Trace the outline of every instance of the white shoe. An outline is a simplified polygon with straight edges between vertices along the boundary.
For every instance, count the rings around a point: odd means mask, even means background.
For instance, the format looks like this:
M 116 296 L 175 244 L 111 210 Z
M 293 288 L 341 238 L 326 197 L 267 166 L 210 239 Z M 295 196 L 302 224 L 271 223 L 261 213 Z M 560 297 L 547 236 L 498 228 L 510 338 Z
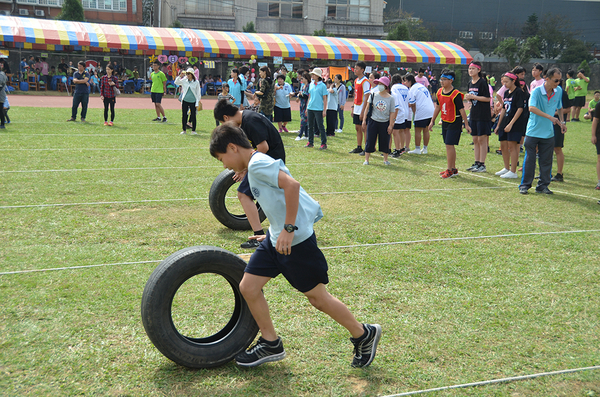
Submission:
M 421 154 L 421 149 L 414 149 L 414 150 L 407 152 L 410 154 Z
M 363 165 L 369 165 L 369 162 L 368 161 L 364 161 Z
M 338 129 L 334 132 L 339 133 L 343 132 L 343 130 L 342 129 Z
M 300 139 L 304 140 L 308 140 L 308 137 L 304 136 Z
M 503 168 L 503 169 L 495 173 L 496 174 L 494 175 L 501 176 L 511 171 L 505 168 Z
M 194 130 L 193 132 L 192 130 L 191 135 L 197 135 L 197 134 Z
M 421 150 L 421 154 L 427 154 L 428 152 L 426 147 L 425 147 Z
M 500 176 L 501 178 L 510 179 L 517 179 L 519 174 L 509 171 L 504 174 Z
M 299 141 L 302 140 L 302 137 L 298 136 L 295 138 L 295 141 Z
M 183 131 L 179 134 L 184 135 L 186 134 L 186 131 Z

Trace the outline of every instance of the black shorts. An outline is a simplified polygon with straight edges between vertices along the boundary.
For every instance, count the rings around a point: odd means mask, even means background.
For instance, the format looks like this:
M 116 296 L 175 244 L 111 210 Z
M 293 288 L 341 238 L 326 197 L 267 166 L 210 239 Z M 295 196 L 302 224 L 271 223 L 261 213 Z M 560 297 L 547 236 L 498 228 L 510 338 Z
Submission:
M 442 131 L 443 141 L 445 145 L 459 145 L 459 143 L 462 132 L 461 130 L 447 130 L 443 128 L 442 127 Z
M 252 195 L 250 185 L 249 187 L 248 174 L 247 172 L 246 174 L 238 187 L 237 191 L 246 195 L 252 199 L 254 200 L 254 196 Z
M 274 108 L 274 116 L 273 121 L 276 122 L 291 122 L 292 120 L 291 112 L 291 108 L 280 108 L 276 106 Z
M 561 129 L 560 124 L 554 124 L 553 129 L 554 127 L 554 141 L 555 139 L 554 147 L 558 147 L 563 148 L 564 146 L 564 135 L 561 131 Z
M 164 93 L 151 93 L 151 97 L 152 103 L 161 103 L 162 98 L 163 94 Z
M 362 121 L 360 119 L 360 115 L 356 114 L 353 114 L 353 124 L 356 125 L 362 125 Z
M 599 155 L 600 157 L 600 132 L 597 132 L 596 137 L 596 145 L 597 155 Z
M 571 104 L 571 106 L 576 107 L 584 107 L 586 98 L 585 96 L 576 96 L 573 100 Z
M 399 130 L 410 129 L 411 127 L 411 121 L 407 120 L 403 121 L 405 122 L 399 124 L 395 124 L 393 128 L 395 130 Z
M 306 240 L 296 245 L 292 246 L 290 255 L 285 255 L 278 253 L 271 243 L 270 238 L 270 233 L 268 232 L 265 240 L 262 241 L 259 246 L 251 257 L 248 264 L 245 269 L 245 272 L 253 275 L 274 278 L 281 274 L 285 277 L 292 286 L 303 293 L 310 291 L 319 284 L 327 284 L 329 280 L 327 272 L 328 268 L 327 262 L 321 250 L 318 248 L 315 233 Z M 287 233 L 285 230 L 281 233 Z
M 414 123 L 415 128 L 424 128 L 428 127 L 431 121 L 431 117 L 427 119 L 419 120 L 415 120 Z
M 491 128 L 492 122 L 490 121 L 470 121 L 469 123 L 471 130 L 471 135 L 474 136 L 487 136 L 491 135 Z
M 571 108 L 569 107 L 573 106 L 573 103 L 574 99 L 567 99 L 567 100 L 566 104 L 565 102 L 562 103 L 563 109 Z
M 525 134 L 522 132 L 520 132 L 512 130 L 508 133 L 503 130 L 503 128 L 499 129 L 498 139 L 501 143 L 503 141 L 520 142 L 522 138 Z

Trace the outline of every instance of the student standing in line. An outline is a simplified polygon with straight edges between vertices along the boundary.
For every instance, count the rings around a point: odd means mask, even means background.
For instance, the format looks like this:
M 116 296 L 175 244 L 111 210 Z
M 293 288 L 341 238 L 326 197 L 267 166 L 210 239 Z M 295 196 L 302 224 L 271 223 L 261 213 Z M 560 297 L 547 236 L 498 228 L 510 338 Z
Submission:
M 155 61 L 152 65 L 153 71 L 150 76 L 152 82 L 151 91 L 151 99 L 154 104 L 157 117 L 151 121 L 161 121 L 161 114 L 162 116 L 162 122 L 167 122 L 164 109 L 161 104 L 162 98 L 166 90 L 166 86 L 167 78 L 164 72 L 160 70 L 161 63 L 159 61 Z M 117 70 L 113 69 L 113 74 Z
M 260 100 L 259 113 L 263 114 L 269 121 L 273 120 L 274 93 L 273 86 L 273 81 L 271 77 L 271 72 L 269 66 L 262 66 L 259 70 L 259 75 L 260 79 L 259 81 L 258 90 L 254 93 Z
M 473 61 L 468 68 L 468 73 L 471 78 L 468 87 L 468 92 L 464 98 L 471 101 L 470 119 L 469 122 L 474 143 L 475 161 L 473 165 L 467 169 L 467 171 L 478 172 L 486 172 L 485 162 L 488 150 L 489 142 L 489 137 L 491 134 L 491 119 L 489 86 L 486 80 L 482 78 L 481 63 L 477 61 Z
M 85 70 L 85 62 L 79 60 L 77 71 L 73 75 L 73 84 L 75 84 L 75 89 L 73 93 L 72 117 L 66 121 L 76 121 L 78 107 L 80 103 L 82 108 L 81 113 L 81 121 L 86 122 L 86 117 L 89 99 L 89 81 L 90 75 Z
M 279 133 L 285 132 L 289 132 L 286 127 L 287 123 L 292 121 L 290 101 L 290 96 L 293 92 L 291 85 L 285 82 L 285 74 L 279 74 L 277 78 L 277 83 L 275 87 L 274 121 L 278 123 Z
M 596 146 L 597 156 L 597 163 L 596 167 L 597 175 L 598 182 L 595 188 L 596 190 L 600 190 L 600 101 L 596 106 L 594 113 L 594 117 L 592 121 L 592 131 L 591 142 Z
M 397 114 L 392 133 L 395 145 L 395 149 L 392 154 L 392 158 L 397 158 L 406 152 L 405 137 L 407 128 L 410 136 L 410 120 L 408 120 L 409 110 L 408 100 L 409 90 L 402 82 L 402 76 L 399 74 L 393 74 L 391 82 L 392 87 L 391 92 L 392 96 L 394 96 Z
M 237 173 L 246 172 L 250 187 L 270 221 L 269 234 L 255 237 L 260 245 L 250 259 L 239 286 L 242 294 L 261 332 L 261 336 L 254 346 L 234 357 L 239 366 L 252 367 L 284 359 L 286 355 L 282 341 L 275 330 L 263 289 L 270 280 L 282 273 L 292 286 L 305 295 L 311 304 L 348 330 L 354 347 L 353 367 L 366 367 L 372 363 L 382 332 L 381 326 L 377 324 L 362 324 L 358 322 L 347 306 L 329 293 L 326 288 L 329 281 L 327 273 L 327 261 L 318 246 L 313 224 L 323 217 L 319 203 L 310 197 L 293 177 L 283 162 L 253 150 L 243 130 L 229 122 L 213 130 L 210 145 L 210 154 L 223 163 L 225 168 L 232 169 Z
M 501 82 L 506 88 L 503 97 L 503 107 L 499 117 L 498 125 L 495 130 L 500 142 L 504 165 L 503 169 L 494 174 L 505 179 L 515 179 L 519 177 L 516 172 L 518 163 L 519 153 L 519 146 L 526 129 L 527 120 L 524 114 L 525 99 L 525 95 L 521 89 L 519 77 L 510 72 L 506 72 L 501 78 Z
M 310 73 L 312 81 L 309 85 L 309 100 L 307 106 L 308 129 L 309 135 L 308 142 L 305 147 L 310 148 L 314 147 L 314 139 L 315 131 L 320 131 L 321 143 L 320 150 L 327 150 L 327 135 L 323 124 L 323 120 L 326 116 L 327 104 L 327 97 L 328 93 L 326 85 L 322 82 L 322 70 L 319 68 L 314 68 Z
M 114 74 L 114 70 L 112 64 L 108 63 L 106 66 L 106 74 L 101 78 L 100 83 L 100 98 L 103 102 L 104 106 L 104 126 L 112 126 L 115 118 L 115 113 L 116 97 L 114 89 L 118 83 L 118 78 Z M 108 120 L 108 112 L 110 106 L 110 113 L 111 117 L 109 122 Z
M 544 69 L 542 65 L 538 63 L 535 63 L 532 69 L 531 73 L 534 78 L 534 80 L 530 83 L 529 90 L 531 92 L 537 87 L 544 84 Z
M 304 72 L 301 76 L 301 84 L 297 96 L 296 100 L 300 102 L 299 108 L 301 121 L 299 133 L 295 140 L 297 141 L 305 139 L 308 139 L 308 126 L 307 111 L 307 107 L 309 96 L 309 86 L 311 79 L 309 72 Z
M 568 103 L 562 105 L 566 107 L 568 106 L 570 110 L 566 117 L 566 122 L 571 121 L 571 114 L 573 110 L 572 105 L 573 107 L 573 103 L 575 96 L 575 85 L 576 87 L 575 78 L 575 72 L 572 70 L 567 70 L 567 79 L 565 83 L 565 90 L 568 96 Z
M 197 135 L 196 130 L 196 111 L 199 105 L 201 98 L 201 88 L 198 80 L 196 80 L 193 68 L 188 68 L 187 71 L 181 70 L 179 76 L 175 79 L 175 84 L 182 86 L 182 95 L 181 93 L 182 101 L 182 135 L 186 134 L 188 118 L 188 110 L 189 112 L 189 116 L 192 127 L 191 135 Z
M 575 91 L 575 96 L 573 104 L 574 110 L 572 117 L 572 121 L 580 122 L 580 113 L 581 109 L 585 106 L 586 102 L 586 97 L 588 93 L 588 86 L 590 79 L 584 75 L 585 70 L 580 69 L 577 75 Z
M 372 89 L 367 104 L 368 108 L 373 110 L 367 112 L 363 120 L 363 125 L 367 130 L 367 141 L 365 147 L 365 160 L 363 165 L 369 165 L 370 154 L 375 151 L 375 143 L 379 141 L 379 151 L 383 153 L 384 161 L 384 165 L 391 165 L 388 160 L 390 137 L 392 133 L 397 113 L 394 97 L 390 93 L 389 89 L 390 85 L 390 80 L 386 77 L 382 77 L 373 82 L 374 89 Z
M 414 154 L 428 154 L 428 145 L 430 138 L 429 125 L 435 109 L 431 96 L 427 88 L 421 84 L 417 83 L 413 75 L 407 75 L 405 78 L 405 84 L 409 89 L 409 95 L 408 99 L 410 108 L 414 116 L 415 138 L 415 150 L 407 152 Z M 423 137 L 423 147 L 421 150 L 421 133 Z M 407 140 L 408 144 L 411 141 Z
M 326 122 L 327 123 L 326 132 L 327 136 L 335 136 L 336 129 L 337 125 L 337 116 L 339 107 L 338 104 L 338 92 L 339 86 L 336 86 L 332 80 L 328 79 L 326 84 L 328 91 L 327 105 Z
M 433 130 L 437 116 L 441 113 L 443 141 L 446 147 L 447 163 L 447 170 L 440 172 L 441 179 L 447 179 L 458 175 L 458 170 L 456 166 L 456 151 L 455 146 L 459 144 L 460 138 L 462 131 L 463 120 L 466 120 L 466 114 L 464 107 L 463 94 L 453 87 L 453 82 L 455 78 L 455 72 L 449 69 L 444 69 L 441 74 L 440 79 L 441 88 L 437 91 L 436 95 L 437 101 L 433 116 L 428 127 L 429 131 Z M 467 123 L 466 129 L 470 132 L 470 128 Z
M 363 106 L 366 102 L 367 96 L 369 94 L 371 86 L 366 76 L 364 75 L 366 67 L 365 63 L 361 61 L 356 63 L 354 68 L 354 72 L 357 77 L 354 82 L 353 122 L 355 126 L 357 141 L 357 147 L 348 153 L 356 153 L 358 154 L 363 153 L 362 145 L 364 139 L 366 144 L 366 130 L 363 131 L 363 125 L 361 117 Z
M 239 71 L 236 67 L 230 73 L 231 78 L 227 82 L 229 86 L 230 92 L 235 99 L 234 105 L 238 106 L 243 111 L 243 98 L 244 92 L 246 88 Z
M 341 74 L 337 74 L 334 78 L 334 82 L 338 91 L 338 106 L 337 115 L 339 119 L 337 125 L 336 132 L 340 133 L 343 132 L 344 120 L 344 108 L 347 98 L 347 91 L 345 86 L 343 83 Z
M 552 182 L 564 182 L 563 170 L 565 158 L 563 150 L 564 146 L 564 133 L 561 129 L 560 124 L 554 124 L 554 153 L 556 158 L 557 168 L 557 172 L 551 179 Z M 563 109 L 557 109 L 554 116 L 558 118 L 561 112 L 564 120 L 570 112 L 569 102 L 568 95 L 564 89 L 562 95 Z M 562 89 L 562 79 L 559 85 Z M 563 105 L 566 103 L 568 105 Z

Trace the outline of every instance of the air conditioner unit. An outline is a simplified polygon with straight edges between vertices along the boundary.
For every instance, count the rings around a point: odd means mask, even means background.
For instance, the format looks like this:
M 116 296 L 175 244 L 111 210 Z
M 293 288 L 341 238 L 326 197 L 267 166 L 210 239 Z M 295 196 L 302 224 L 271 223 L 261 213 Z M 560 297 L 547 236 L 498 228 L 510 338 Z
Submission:
M 25 16 L 29 15 L 29 11 L 26 9 L 19 9 L 19 15 Z
M 0 15 L 5 16 L 10 16 L 10 11 L 6 10 L 1 10 L 0 13 Z
M 44 17 L 45 15 L 44 10 L 35 10 L 35 16 L 40 17 Z

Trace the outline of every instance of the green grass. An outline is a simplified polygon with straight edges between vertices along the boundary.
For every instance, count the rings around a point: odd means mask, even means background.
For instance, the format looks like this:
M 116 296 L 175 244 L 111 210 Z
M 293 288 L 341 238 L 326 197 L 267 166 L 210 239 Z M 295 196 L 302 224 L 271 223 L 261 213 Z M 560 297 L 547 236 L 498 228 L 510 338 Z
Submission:
M 492 174 L 503 167 L 496 138 L 492 136 L 487 175 L 462 173 L 456 178 L 441 181 L 437 173 L 445 168 L 445 152 L 438 127 L 433 132 L 428 155 L 406 155 L 386 168 L 376 153 L 369 168 L 362 165 L 363 158 L 347 152 L 357 144 L 348 113 L 344 132 L 329 140 L 329 151 L 307 150 L 289 134 L 283 134 L 289 167 L 294 177 L 321 203 L 325 216 L 316 226 L 316 234 L 330 265 L 330 291 L 348 305 L 360 321 L 381 323 L 383 335 L 375 363 L 366 370 L 351 369 L 351 347 L 346 330 L 315 309 L 281 277 L 269 282 L 265 291 L 278 332 L 282 335 L 288 354 L 287 360 L 250 370 L 240 369 L 233 363 L 211 370 L 191 370 L 175 365 L 157 351 L 146 336 L 140 318 L 141 294 L 156 263 L 179 249 L 194 245 L 215 245 L 241 254 L 239 246 L 249 233 L 226 229 L 211 215 L 207 200 L 210 185 L 223 166 L 208 154 L 208 137 L 214 123 L 209 110 L 200 112 L 200 136 L 180 136 L 179 113 L 170 112 L 168 125 L 149 122 L 155 116 L 151 110 L 118 110 L 115 128 L 102 127 L 100 110 L 90 109 L 87 124 L 64 122 L 70 110 L 14 108 L 9 112 L 13 122 L 0 135 L 0 272 L 8 272 L 106 264 L 119 265 L 0 275 L 0 395 L 218 396 L 374 396 L 600 364 L 599 232 L 600 218 L 599 194 L 594 190 L 596 154 L 590 140 L 591 122 L 571 123 L 566 140 L 565 183 L 553 183 L 554 196 L 518 195 L 517 180 L 505 181 Z M 175 321 L 185 332 L 205 334 L 217 331 L 232 308 L 224 281 L 209 276 L 191 283 L 176 299 Z M 600 396 L 600 371 L 590 371 L 482 387 L 441 392 L 437 396 Z M 474 161 L 469 136 L 463 135 L 458 151 L 458 168 L 463 171 Z M 193 291 L 200 291 L 202 322 L 196 325 L 184 308 L 197 302 Z M 513 236 L 441 241 L 435 239 L 499 235 Z M 360 246 L 368 244 L 421 241 L 407 244 Z M 535 235 L 530 233 L 589 231 L 585 232 Z

